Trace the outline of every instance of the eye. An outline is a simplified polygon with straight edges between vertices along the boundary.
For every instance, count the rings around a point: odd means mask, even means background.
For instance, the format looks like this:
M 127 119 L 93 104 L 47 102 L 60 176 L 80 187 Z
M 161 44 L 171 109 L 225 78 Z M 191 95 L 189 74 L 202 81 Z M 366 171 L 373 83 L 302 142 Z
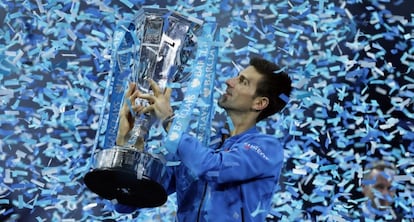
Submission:
M 245 86 L 249 84 L 248 83 L 247 79 L 242 76 L 239 76 L 239 83 Z
M 379 184 L 378 184 L 373 187 L 378 190 L 384 190 L 389 188 L 385 186 L 387 185 Z

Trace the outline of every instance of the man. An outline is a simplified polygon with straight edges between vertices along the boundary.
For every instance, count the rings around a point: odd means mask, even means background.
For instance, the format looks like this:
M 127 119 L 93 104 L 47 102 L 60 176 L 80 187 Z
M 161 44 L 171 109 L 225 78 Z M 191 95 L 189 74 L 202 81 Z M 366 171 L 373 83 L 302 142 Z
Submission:
M 292 88 L 290 78 L 276 65 L 266 60 L 258 58 L 252 58 L 249 66 L 240 72 L 238 76 L 226 81 L 227 88 L 224 94 L 219 98 L 218 105 L 224 109 L 229 116 L 234 127 L 229 137 L 217 147 L 205 147 L 194 137 L 184 132 L 181 137 L 175 157 L 182 161 L 179 166 L 171 167 L 172 175 L 171 185 L 168 192 L 177 192 L 177 221 L 264 221 L 270 207 L 272 197 L 275 190 L 283 163 L 283 147 L 275 137 L 260 133 L 256 128 L 256 123 L 281 110 L 286 104 Z M 127 95 L 132 101 L 137 97 L 148 100 L 150 105 L 146 107 L 132 107 L 133 110 L 142 113 L 152 113 L 161 121 L 168 121 L 173 114 L 170 104 L 171 89 L 167 89 L 163 94 L 154 81 L 149 80 L 154 94 L 142 94 L 138 91 L 128 90 Z M 131 130 L 127 115 L 122 128 Z M 126 135 L 128 130 L 121 130 Z
M 362 191 L 367 200 L 362 206 L 361 213 L 363 218 L 371 219 L 388 217 L 396 220 L 399 215 L 397 215 L 392 207 L 395 191 L 392 187 L 393 178 L 395 174 L 395 170 L 393 166 L 384 162 L 380 161 L 367 170 L 364 176 L 364 179 L 362 185 Z

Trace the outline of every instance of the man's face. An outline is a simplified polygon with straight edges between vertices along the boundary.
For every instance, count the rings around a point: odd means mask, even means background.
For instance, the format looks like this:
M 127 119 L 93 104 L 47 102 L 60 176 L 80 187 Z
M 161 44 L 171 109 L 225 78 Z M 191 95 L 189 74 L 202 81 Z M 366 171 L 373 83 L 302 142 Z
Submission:
M 371 201 L 373 206 L 378 209 L 391 206 L 392 202 L 392 198 L 394 197 L 394 191 L 391 190 L 391 177 L 386 175 L 385 172 L 374 169 L 371 173 L 371 175 L 369 179 L 375 181 L 373 184 L 367 185 L 363 188 L 364 195 L 368 197 Z
M 219 106 L 223 108 L 228 111 L 233 111 L 246 112 L 250 111 L 254 109 L 253 104 L 255 97 L 256 88 L 259 81 L 262 77 L 256 70 L 253 66 L 248 66 L 247 68 L 241 71 L 237 77 L 231 78 L 226 81 L 227 88 L 225 93 L 221 96 L 218 102 Z

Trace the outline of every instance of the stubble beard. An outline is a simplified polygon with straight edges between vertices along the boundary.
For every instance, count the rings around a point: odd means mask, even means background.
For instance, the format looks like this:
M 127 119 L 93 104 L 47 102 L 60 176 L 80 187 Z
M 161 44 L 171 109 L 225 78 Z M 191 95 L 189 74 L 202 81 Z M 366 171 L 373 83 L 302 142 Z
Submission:
M 223 104 L 226 100 L 225 96 L 223 95 L 218 99 L 217 103 L 220 108 L 224 108 L 223 105 Z
M 227 100 L 227 99 L 226 95 L 221 95 L 221 96 L 218 101 L 218 106 L 221 108 L 225 109 L 225 104 Z

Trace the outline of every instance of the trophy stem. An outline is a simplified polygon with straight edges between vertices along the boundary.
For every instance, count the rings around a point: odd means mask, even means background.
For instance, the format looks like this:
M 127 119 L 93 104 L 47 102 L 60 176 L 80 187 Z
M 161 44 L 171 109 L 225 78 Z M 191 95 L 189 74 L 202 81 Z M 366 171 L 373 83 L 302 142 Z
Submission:
M 136 141 L 134 146 L 136 150 L 137 149 L 139 152 L 143 152 L 144 151 L 145 141 L 143 137 L 138 137 Z
M 147 136 L 150 125 L 151 116 L 146 114 L 142 114 L 142 115 L 136 118 L 135 121 L 134 126 L 130 133 L 130 137 L 125 145 L 128 147 L 132 146 L 139 151 L 144 151 L 145 145 L 145 139 Z

